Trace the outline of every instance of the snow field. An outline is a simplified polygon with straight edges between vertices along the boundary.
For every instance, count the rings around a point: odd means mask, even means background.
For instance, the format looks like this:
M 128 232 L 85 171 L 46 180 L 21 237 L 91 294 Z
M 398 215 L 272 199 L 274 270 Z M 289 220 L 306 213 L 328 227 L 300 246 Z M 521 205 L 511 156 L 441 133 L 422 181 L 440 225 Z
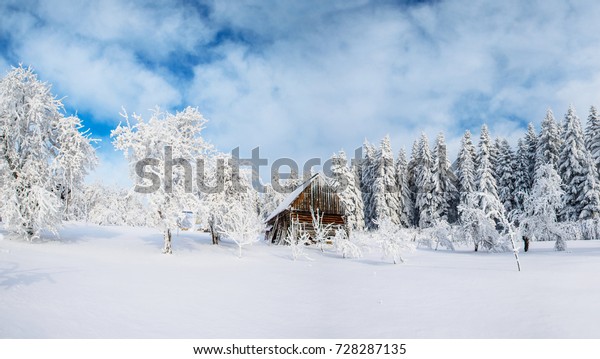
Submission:
M 394 265 L 375 248 L 360 259 L 343 259 L 330 249 L 323 253 L 310 247 L 307 251 L 312 260 L 292 261 L 290 248 L 260 242 L 246 248 L 242 258 L 238 258 L 235 243 L 224 241 L 220 246 L 212 246 L 208 234 L 182 232 L 173 236 L 174 255 L 161 255 L 162 234 L 149 228 L 107 227 L 69 222 L 61 231 L 61 240 L 34 244 L 0 237 L 0 337 L 5 338 L 600 338 L 600 305 L 600 285 L 594 276 L 600 269 L 600 241 L 570 241 L 567 252 L 553 252 L 553 242 L 533 242 L 529 253 L 521 253 L 522 272 L 517 272 L 512 253 L 473 253 L 469 247 L 454 252 L 420 249 L 406 256 L 407 263 Z

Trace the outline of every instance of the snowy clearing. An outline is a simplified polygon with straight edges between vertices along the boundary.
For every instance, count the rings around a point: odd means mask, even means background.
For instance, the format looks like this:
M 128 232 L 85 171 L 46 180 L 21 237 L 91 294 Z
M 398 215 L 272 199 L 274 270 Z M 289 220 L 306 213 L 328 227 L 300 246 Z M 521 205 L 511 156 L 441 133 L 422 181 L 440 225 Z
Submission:
M 174 235 L 173 255 L 161 255 L 162 234 L 152 228 L 104 227 L 70 222 L 60 231 L 62 240 L 34 244 L 7 239 L 5 231 L 0 234 L 0 337 L 5 338 L 600 338 L 600 282 L 596 278 L 600 270 L 600 241 L 570 241 L 567 252 L 553 252 L 553 242 L 532 242 L 530 252 L 521 254 L 523 272 L 517 272 L 512 253 L 474 253 L 465 248 L 456 252 L 420 249 L 408 255 L 406 264 L 393 265 L 375 249 L 360 259 L 343 259 L 331 251 L 321 252 L 312 248 L 307 251 L 313 260 L 292 261 L 290 248 L 259 242 L 245 249 L 243 258 L 238 258 L 235 244 L 225 241 L 220 246 L 212 246 L 209 234 L 184 232 Z

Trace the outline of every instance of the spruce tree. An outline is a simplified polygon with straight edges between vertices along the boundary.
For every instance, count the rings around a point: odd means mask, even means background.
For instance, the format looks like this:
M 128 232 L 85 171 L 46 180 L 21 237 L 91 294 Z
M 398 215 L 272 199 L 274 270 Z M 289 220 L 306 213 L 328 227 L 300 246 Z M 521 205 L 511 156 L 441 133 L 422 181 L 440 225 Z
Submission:
M 590 113 L 588 117 L 587 124 L 585 132 L 585 140 L 586 148 L 590 154 L 595 170 L 595 174 L 598 179 L 600 172 L 600 119 L 598 116 L 596 108 L 593 105 L 590 109 Z
M 456 170 L 455 174 L 457 179 L 457 189 L 462 199 L 463 195 L 475 191 L 475 149 L 471 139 L 471 134 L 468 129 L 464 134 L 461 141 L 461 145 L 456 163 Z
M 513 194 L 515 208 L 512 213 L 509 214 L 509 219 L 514 220 L 518 220 L 523 212 L 525 201 L 530 191 L 528 175 L 529 174 L 528 167 L 529 162 L 528 160 L 527 153 L 528 149 L 524 140 L 519 138 L 515 158 L 515 173 L 514 178 L 515 178 Z
M 375 156 L 376 151 L 373 145 L 372 145 L 366 140 L 364 141 L 363 148 L 365 155 L 361 164 L 361 190 L 363 198 L 364 219 L 366 228 L 370 229 L 374 227 L 373 219 L 375 218 L 373 198 L 373 188 L 375 180 Z
M 411 199 L 411 203 L 413 204 L 412 209 L 413 212 L 411 217 L 413 226 L 419 226 L 419 216 L 418 209 L 416 205 L 417 195 L 418 191 L 417 184 L 417 165 L 420 161 L 419 141 L 418 139 L 413 142 L 411 153 L 411 157 L 408 163 L 407 170 L 408 182 Z
M 364 229 L 364 213 L 362 193 L 356 183 L 355 177 L 356 175 L 355 163 L 348 166 L 347 159 L 345 152 L 343 150 L 332 157 L 332 163 L 333 185 L 344 208 L 347 226 L 351 230 L 360 230 Z
M 437 213 L 436 217 L 452 222 L 456 219 L 455 209 L 457 205 L 457 190 L 455 184 L 456 180 L 450 169 L 450 162 L 447 156 L 445 140 L 443 133 L 440 133 L 437 138 L 433 154 L 433 174 L 434 185 L 433 200 Z
M 414 204 L 412 199 L 412 195 L 409 183 L 408 164 L 406 159 L 406 155 L 403 149 L 401 149 L 396 160 L 396 175 L 399 188 L 399 209 L 398 216 L 401 224 L 405 227 L 410 227 L 414 222 L 413 216 L 414 214 Z
M 590 155 L 585 146 L 584 137 L 580 121 L 575 112 L 574 106 L 570 106 L 565 116 L 564 129 L 564 140 L 559 161 L 559 173 L 565 188 L 565 207 L 562 213 L 562 218 L 566 220 L 573 220 L 595 218 L 599 212 L 598 208 L 600 204 L 596 179 L 594 173 L 594 167 Z
M 498 196 L 509 216 L 516 208 L 514 193 L 515 185 L 515 171 L 516 167 L 515 162 L 515 156 L 507 140 L 503 139 L 500 143 L 498 161 L 496 170 L 498 181 L 497 183 L 498 187 Z
M 527 181 L 528 179 L 527 185 L 530 190 L 532 188 L 535 175 L 537 146 L 538 141 L 538 137 L 533 124 L 529 122 L 528 126 L 528 130 L 525 136 L 525 144 L 527 148 L 527 166 L 528 172 Z
M 545 119 L 542 121 L 540 134 L 538 139 L 538 143 L 536 155 L 536 169 L 542 165 L 547 164 L 551 164 L 557 170 L 557 165 L 560 154 L 560 150 L 562 141 L 560 132 L 560 128 L 555 119 L 552 110 L 548 108 Z
M 375 176 L 372 197 L 372 202 L 374 218 L 378 223 L 388 218 L 393 224 L 400 224 L 398 213 L 399 211 L 399 195 L 398 186 L 396 180 L 396 172 L 392 150 L 389 136 L 385 136 L 381 143 L 380 147 L 375 156 Z
M 435 186 L 432 170 L 433 166 L 433 162 L 431 153 L 429 147 L 427 136 L 423 133 L 419 142 L 419 151 L 418 162 L 415 169 L 416 173 L 416 182 L 417 192 L 415 206 L 418 213 L 418 224 L 420 228 L 425 228 L 429 227 L 436 222 L 439 218 L 437 217 L 438 213 L 437 202 L 434 201 L 433 194 Z

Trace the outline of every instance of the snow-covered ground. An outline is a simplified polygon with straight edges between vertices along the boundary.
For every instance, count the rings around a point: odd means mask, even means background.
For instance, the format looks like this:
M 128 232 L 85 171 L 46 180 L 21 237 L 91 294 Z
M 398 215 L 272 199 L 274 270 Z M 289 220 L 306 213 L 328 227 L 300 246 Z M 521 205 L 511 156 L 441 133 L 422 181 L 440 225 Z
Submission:
M 69 224 L 61 232 L 61 240 L 32 244 L 0 237 L 0 337 L 5 338 L 600 338 L 600 241 L 568 242 L 568 252 L 553 252 L 551 243 L 532 243 L 531 252 L 521 254 L 523 272 L 517 272 L 512 253 L 474 253 L 467 249 L 455 252 L 419 250 L 407 256 L 407 263 L 396 265 L 381 260 L 381 254 L 374 250 L 361 259 L 343 259 L 333 252 L 308 251 L 313 260 L 292 261 L 290 249 L 260 242 L 244 250 L 244 257 L 238 259 L 235 245 L 225 242 L 219 246 L 211 246 L 209 237 L 202 233 L 181 233 L 174 238 L 174 255 L 161 255 L 162 235 L 153 229 Z

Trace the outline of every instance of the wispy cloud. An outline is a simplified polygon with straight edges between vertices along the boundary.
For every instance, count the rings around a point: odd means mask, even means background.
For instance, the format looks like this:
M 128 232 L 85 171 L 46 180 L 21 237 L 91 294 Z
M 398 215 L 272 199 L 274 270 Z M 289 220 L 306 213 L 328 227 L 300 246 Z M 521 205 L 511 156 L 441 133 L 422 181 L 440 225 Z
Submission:
M 422 2 L 317 1 L 159 2 L 148 5 L 142 2 L 101 1 L 76 4 L 48 1 L 23 5 L 19 2 L 1 4 L 0 41 L 0 68 L 20 62 L 34 66 L 43 78 L 53 83 L 57 95 L 68 95 L 69 106 L 90 114 L 92 121 L 117 124 L 120 107 L 139 112 L 158 105 L 174 110 L 186 105 L 198 106 L 210 120 L 207 135 L 223 151 L 240 145 L 243 153 L 258 145 L 267 157 L 290 156 L 300 160 L 315 156 L 327 156 L 343 147 L 350 151 L 367 137 L 375 142 L 389 132 L 396 147 L 408 147 L 423 130 L 433 139 L 438 131 L 444 131 L 454 153 L 459 137 L 466 128 L 476 131 L 486 121 L 495 135 L 518 138 L 529 120 L 538 125 L 549 106 L 559 115 L 573 102 L 582 115 L 590 104 L 597 104 L 600 79 L 599 24 L 600 6 L 593 1 L 513 1 L 499 2 L 458 0 Z

